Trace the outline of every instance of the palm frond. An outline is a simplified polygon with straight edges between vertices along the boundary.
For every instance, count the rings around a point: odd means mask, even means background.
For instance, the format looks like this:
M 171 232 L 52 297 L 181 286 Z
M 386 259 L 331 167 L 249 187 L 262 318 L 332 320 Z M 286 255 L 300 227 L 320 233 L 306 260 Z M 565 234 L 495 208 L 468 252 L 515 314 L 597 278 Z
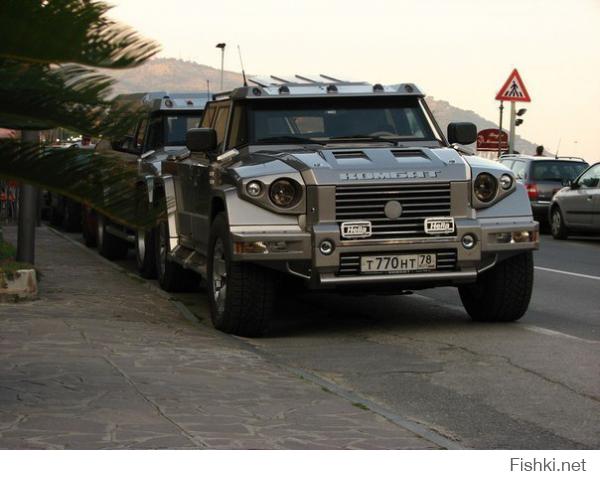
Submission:
M 0 141 L 0 178 L 10 179 L 34 185 L 63 195 L 89 206 L 108 217 L 134 229 L 146 229 L 152 226 L 166 214 L 166 207 L 164 203 L 149 207 L 145 190 L 139 182 L 138 167 L 122 161 L 117 155 L 106 152 L 88 151 L 77 149 L 51 149 L 43 150 L 37 145 L 22 144 L 12 141 Z
M 97 135 L 118 136 L 131 129 L 142 112 L 140 107 L 121 102 L 117 105 L 106 99 L 114 80 L 89 68 L 77 65 L 68 65 L 59 67 L 37 64 L 30 64 L 8 60 L 0 60 L 0 127 L 19 129 L 46 129 L 59 126 L 84 133 L 93 133 Z
M 135 31 L 128 27 L 123 26 L 108 18 L 107 13 L 111 7 L 103 2 L 91 0 L 2 0 L 0 4 L 0 57 L 28 63 L 57 64 L 73 63 L 102 68 L 124 68 L 139 65 L 159 51 L 159 47 L 155 42 L 141 38 Z

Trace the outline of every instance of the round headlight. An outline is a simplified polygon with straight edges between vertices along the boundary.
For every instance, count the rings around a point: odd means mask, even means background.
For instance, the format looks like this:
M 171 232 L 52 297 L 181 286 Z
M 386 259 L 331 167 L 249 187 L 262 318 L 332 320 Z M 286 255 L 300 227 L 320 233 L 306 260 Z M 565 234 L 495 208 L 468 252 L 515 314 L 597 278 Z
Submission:
M 283 208 L 287 208 L 292 206 L 297 203 L 300 195 L 300 188 L 296 181 L 288 179 L 279 179 L 271 184 L 269 191 L 269 196 L 272 202 L 277 206 Z
M 262 185 L 260 182 L 256 181 L 250 181 L 246 186 L 246 191 L 249 195 L 253 197 L 257 197 L 261 195 L 262 191 Z
M 500 185 L 503 190 L 507 190 L 511 188 L 513 184 L 513 177 L 508 174 L 503 174 L 500 178 Z
M 498 183 L 495 177 L 488 173 L 480 173 L 476 178 L 473 186 L 475 195 L 479 201 L 486 203 L 491 201 L 496 195 L 498 187 Z

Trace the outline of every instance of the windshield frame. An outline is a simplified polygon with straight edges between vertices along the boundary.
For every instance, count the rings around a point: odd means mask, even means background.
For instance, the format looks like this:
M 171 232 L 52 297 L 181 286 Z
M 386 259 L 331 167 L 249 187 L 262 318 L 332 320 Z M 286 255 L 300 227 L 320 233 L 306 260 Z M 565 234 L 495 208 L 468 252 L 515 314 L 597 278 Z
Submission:
M 372 133 L 365 132 L 365 136 L 352 135 L 334 138 L 323 135 L 304 135 L 291 132 L 287 135 L 273 134 L 274 139 L 271 144 L 295 144 L 292 140 L 279 139 L 275 137 L 300 136 L 306 139 L 302 144 L 310 144 L 308 140 L 313 139 L 315 145 L 335 143 L 389 143 L 393 144 L 416 143 L 430 143 L 436 146 L 447 144 L 435 122 L 418 97 L 407 97 L 397 96 L 376 97 L 363 96 L 355 97 L 297 98 L 292 97 L 254 100 L 246 102 L 248 145 L 269 145 L 269 137 L 256 138 L 255 117 L 255 112 L 269 110 L 309 111 L 312 107 L 316 110 L 364 108 L 372 109 L 383 108 L 409 108 L 416 112 L 416 116 L 421 128 L 425 131 L 423 137 L 412 137 L 396 135 L 373 137 Z

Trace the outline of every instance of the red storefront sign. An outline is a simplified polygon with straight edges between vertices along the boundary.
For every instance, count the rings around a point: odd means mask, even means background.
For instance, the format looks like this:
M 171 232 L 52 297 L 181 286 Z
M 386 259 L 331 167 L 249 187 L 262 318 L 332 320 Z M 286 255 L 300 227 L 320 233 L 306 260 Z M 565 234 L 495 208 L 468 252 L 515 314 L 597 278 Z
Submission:
M 490 151 L 507 150 L 509 145 L 508 142 L 508 133 L 504 131 L 501 132 L 500 147 L 498 146 L 499 140 L 499 133 L 500 133 L 498 129 L 486 129 L 478 132 L 477 141 L 477 151 Z

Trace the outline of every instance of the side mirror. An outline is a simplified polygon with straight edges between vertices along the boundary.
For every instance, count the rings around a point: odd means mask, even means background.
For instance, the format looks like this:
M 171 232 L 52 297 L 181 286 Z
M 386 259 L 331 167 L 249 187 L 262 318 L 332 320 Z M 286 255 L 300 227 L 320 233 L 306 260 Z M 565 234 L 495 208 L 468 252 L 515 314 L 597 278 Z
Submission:
M 477 139 L 477 128 L 474 123 L 466 122 L 454 122 L 449 124 L 447 128 L 447 132 L 448 140 L 450 144 L 456 144 L 466 145 L 474 143 Z
M 134 149 L 134 138 L 131 134 L 124 137 L 116 140 L 111 140 L 111 148 L 116 151 L 129 153 L 133 153 Z
M 186 132 L 186 147 L 192 152 L 207 152 L 216 149 L 217 145 L 217 140 L 216 131 L 211 128 L 192 128 Z

